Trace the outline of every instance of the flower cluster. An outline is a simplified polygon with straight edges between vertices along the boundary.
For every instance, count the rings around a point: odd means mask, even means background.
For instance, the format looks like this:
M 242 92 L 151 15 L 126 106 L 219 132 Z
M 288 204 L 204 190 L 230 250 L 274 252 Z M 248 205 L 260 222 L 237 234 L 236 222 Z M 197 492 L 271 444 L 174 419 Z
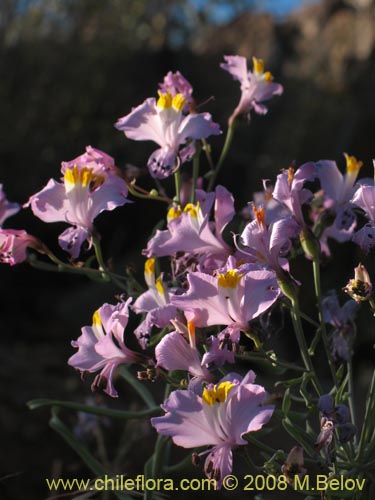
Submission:
M 266 114 L 265 102 L 282 93 L 283 88 L 264 67 L 264 61 L 253 57 L 253 70 L 248 70 L 245 57 L 228 55 L 220 66 L 241 84 L 241 99 L 228 120 L 227 138 L 217 164 L 213 160 L 207 140 L 223 132 L 207 111 L 199 113 L 192 86 L 180 72 L 169 72 L 158 86 L 158 98 L 150 97 L 116 122 L 115 127 L 129 139 L 154 142 L 159 146 L 145 162 L 156 188 L 148 192 L 122 172 L 111 156 L 90 146 L 74 160 L 62 162 L 60 180 L 52 179 L 23 206 L 44 222 L 64 222 L 69 226 L 57 237 L 64 258 L 56 256 L 37 238 L 17 229 L 0 229 L 0 259 L 12 265 L 27 260 L 36 267 L 57 266 L 59 270 L 84 274 L 104 282 L 112 281 L 119 290 L 116 304 L 105 303 L 94 312 L 91 326 L 83 326 L 80 337 L 71 343 L 76 350 L 67 363 L 82 374 L 95 374 L 91 388 L 118 398 L 116 378 L 121 373 L 131 374 L 131 370 L 117 368 L 135 365 L 139 376 L 133 383 L 154 413 L 151 423 L 160 436 L 169 436 L 177 446 L 191 450 L 196 464 L 204 457 L 204 473 L 221 487 L 225 477 L 232 472 L 234 450 L 263 444 L 254 436 L 279 419 L 291 437 L 299 442 L 288 455 L 274 453 L 265 464 L 263 469 L 285 475 L 293 487 L 295 475 L 304 476 L 303 449 L 313 460 L 320 451 L 328 469 L 338 449 L 337 457 L 346 456 L 351 450 L 340 451 L 339 447 L 353 439 L 356 433 L 353 405 L 336 404 L 330 395 L 325 395 L 313 358 L 318 344 L 322 347 L 331 372 L 330 393 L 343 398 L 348 384 L 347 398 L 351 398 L 352 382 L 351 364 L 355 337 L 354 319 L 361 303 L 367 301 L 374 310 L 370 275 L 360 263 L 345 290 L 352 298 L 342 306 L 335 290 L 322 296 L 319 258 L 331 256 L 331 242 L 351 242 L 367 254 L 375 243 L 375 189 L 373 181 L 356 182 L 363 163 L 345 153 L 346 172 L 342 173 L 336 163 L 330 160 L 310 161 L 298 166 L 292 165 L 278 173 L 275 180 L 264 179 L 264 193 L 255 193 L 247 208 L 237 210 L 234 195 L 221 185 L 213 185 L 227 155 L 235 126 L 251 113 Z M 144 240 L 144 286 L 132 275 L 123 276 L 115 271 L 103 256 L 95 219 L 102 212 L 145 199 L 166 204 L 165 218 L 151 236 Z M 274 311 L 285 316 L 285 309 L 290 311 L 296 340 L 303 365 L 281 359 L 265 326 Z M 303 258 L 313 265 L 317 312 L 314 319 L 301 312 L 300 299 L 304 289 L 292 260 Z M 258 363 L 280 375 L 295 369 L 301 376 L 278 382 L 286 391 L 270 393 L 261 385 L 256 384 L 253 368 Z M 321 412 L 321 430 L 317 437 L 291 420 L 307 416 L 301 411 L 289 412 L 292 401 Z M 149 403 L 154 399 L 145 385 L 151 380 L 165 381 L 168 393 L 160 409 Z M 21 209 L 17 204 L 8 202 L 0 186 L 0 224 Z M 168 193 L 162 181 L 171 175 L 175 177 L 176 193 Z M 201 177 L 200 155 L 203 147 L 209 160 L 206 175 Z M 311 344 L 303 329 L 305 320 L 317 329 Z M 153 457 L 155 462 L 162 459 L 158 446 Z M 182 183 L 181 171 L 187 174 L 190 182 Z M 281 409 L 275 412 L 277 399 L 283 400 Z M 365 454 L 363 442 L 357 459 Z

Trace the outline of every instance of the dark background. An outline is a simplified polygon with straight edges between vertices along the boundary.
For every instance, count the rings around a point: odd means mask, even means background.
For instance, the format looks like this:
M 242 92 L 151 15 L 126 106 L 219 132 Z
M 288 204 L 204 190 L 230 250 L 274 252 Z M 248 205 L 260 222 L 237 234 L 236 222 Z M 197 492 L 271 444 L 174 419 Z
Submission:
M 236 197 L 238 210 L 252 198 L 252 193 L 261 189 L 261 178 L 273 178 L 294 159 L 298 165 L 308 160 L 335 159 L 344 170 L 343 151 L 364 160 L 361 176 L 372 176 L 375 121 L 374 89 L 375 83 L 375 1 L 326 1 L 307 6 L 280 19 L 270 13 L 252 10 L 262 2 L 211 0 L 202 4 L 183 0 L 46 0 L 42 1 L 0 0 L 0 177 L 9 199 L 21 203 L 44 186 L 50 177 L 59 177 L 60 162 L 80 155 L 89 144 L 113 155 L 119 168 L 129 162 L 143 168 L 153 145 L 130 141 L 112 127 L 114 122 L 147 97 L 155 95 L 157 86 L 169 69 L 180 70 L 193 85 L 197 102 L 216 97 L 205 107 L 223 127 L 239 98 L 239 85 L 218 67 L 224 54 L 263 57 L 276 80 L 284 85 L 284 95 L 271 101 L 266 117 L 253 116 L 250 125 L 239 129 L 225 167 L 219 179 Z M 24 264 L 11 269 L 1 265 L 0 364 L 1 381 L 0 388 L 0 498 L 13 500 L 47 498 L 44 479 L 54 475 L 91 477 L 75 454 L 48 426 L 48 410 L 28 411 L 25 402 L 40 397 L 82 401 L 91 396 L 90 388 L 65 362 L 73 352 L 69 341 L 78 337 L 82 325 L 90 324 L 92 312 L 105 301 L 111 302 L 118 289 L 111 285 L 103 286 L 80 277 L 38 272 Z M 155 223 L 163 216 L 164 206 L 136 203 L 99 217 L 96 224 L 103 237 L 105 257 L 112 257 L 119 272 L 129 263 L 142 275 L 142 260 L 138 255 Z M 360 406 L 373 360 L 374 327 L 367 311 L 361 311 L 354 359 Z M 324 289 L 343 288 L 362 255 L 353 245 L 333 246 L 334 257 L 323 270 Z M 134 440 L 130 457 L 117 457 L 119 471 L 140 472 L 144 460 L 152 453 L 154 435 L 146 425 L 132 424 L 125 434 Z M 56 236 L 64 229 L 58 224 L 44 225 L 26 210 L 6 222 L 5 227 L 22 228 L 46 241 L 57 252 Z M 123 399 L 105 404 L 121 408 L 139 404 L 129 388 L 118 383 Z M 105 431 L 109 438 L 109 460 L 115 460 L 110 448 L 122 431 L 117 424 Z M 303 278 L 311 272 L 303 262 L 295 271 Z M 218 157 L 221 138 L 212 141 L 214 159 Z M 374 277 L 375 269 L 371 255 L 364 260 Z M 73 427 L 77 423 L 72 413 L 65 420 Z M 314 303 L 312 292 L 306 294 L 306 305 Z M 87 437 L 95 449 L 100 438 Z M 147 187 L 152 186 L 147 177 L 138 181 Z

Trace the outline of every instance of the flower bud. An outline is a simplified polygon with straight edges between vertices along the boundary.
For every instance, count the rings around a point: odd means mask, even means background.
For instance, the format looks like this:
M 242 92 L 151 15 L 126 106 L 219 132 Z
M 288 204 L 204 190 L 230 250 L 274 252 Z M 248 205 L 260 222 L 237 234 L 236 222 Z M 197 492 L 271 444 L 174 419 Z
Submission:
M 371 299 L 372 295 L 372 285 L 369 274 L 365 266 L 360 263 L 354 270 L 355 275 L 354 279 L 350 279 L 347 285 L 343 290 L 352 298 L 358 303 Z
M 303 251 L 304 250 L 305 254 L 308 258 L 313 259 L 320 255 L 320 245 L 319 241 L 315 236 L 308 228 L 304 228 L 300 234 L 300 240 Z
M 294 446 L 290 451 L 286 460 L 284 464 L 282 465 L 281 470 L 285 477 L 289 485 L 293 487 L 296 474 L 301 478 L 306 474 L 307 470 L 302 466 L 304 465 L 303 448 L 300 446 Z

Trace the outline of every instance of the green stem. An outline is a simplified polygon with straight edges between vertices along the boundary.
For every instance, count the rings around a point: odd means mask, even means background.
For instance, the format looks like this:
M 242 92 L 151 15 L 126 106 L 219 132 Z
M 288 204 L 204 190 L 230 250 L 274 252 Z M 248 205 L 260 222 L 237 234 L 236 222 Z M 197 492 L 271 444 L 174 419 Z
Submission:
M 177 204 L 180 204 L 181 202 L 180 196 L 181 190 L 181 176 L 180 169 L 178 169 L 174 174 L 175 184 L 175 188 L 176 194 L 174 199 Z
M 198 177 L 199 177 L 200 161 L 199 162 L 200 157 L 201 147 L 198 141 L 196 141 L 195 144 L 196 151 L 193 158 L 193 173 L 192 180 L 190 203 L 195 204 L 196 202 L 196 192 Z
M 81 274 L 100 282 L 107 281 L 102 278 L 103 273 L 101 270 L 85 267 L 76 267 L 65 263 L 56 258 L 54 262 L 58 265 L 55 266 L 45 262 L 39 261 L 35 258 L 35 254 L 28 255 L 27 261 L 31 266 L 37 269 L 45 271 L 61 273 L 61 272 L 65 272 L 73 274 Z M 120 283 L 121 280 L 127 281 L 125 277 L 111 272 L 106 272 L 112 281 Z M 121 283 L 121 288 L 125 289 L 125 285 Z
M 312 378 L 312 382 L 315 388 L 319 397 L 322 393 L 322 389 L 319 382 L 313 365 L 310 357 L 308 353 L 308 349 L 305 338 L 302 325 L 299 307 L 299 302 L 297 296 L 291 299 L 292 306 L 291 311 L 292 320 L 294 328 L 295 333 L 303 361 L 307 370 L 307 371 L 311 372 Z
M 326 354 L 332 377 L 334 385 L 337 386 L 337 379 L 336 372 L 331 356 L 329 346 L 328 338 L 323 314 L 322 299 L 321 287 L 320 266 L 320 260 L 319 255 L 317 252 L 313 257 L 313 266 L 314 282 L 315 290 L 317 301 L 319 321 L 320 323 L 321 336 Z
M 205 140 L 207 139 L 202 139 L 202 148 L 206 156 L 207 160 L 208 163 L 211 170 L 214 170 L 214 166 L 211 155 L 211 149 L 210 144 Z
M 374 370 L 368 394 L 366 401 L 366 407 L 364 419 L 360 438 L 358 448 L 358 452 L 357 456 L 358 462 L 361 462 L 365 447 L 367 443 L 370 432 L 373 428 L 373 421 L 375 406 L 375 370 Z
M 260 353 L 248 353 L 241 355 L 236 353 L 236 358 L 244 360 L 249 360 L 265 362 L 270 362 L 275 365 L 284 368 L 292 370 L 301 372 L 305 372 L 305 368 L 299 366 L 288 362 L 283 360 L 275 359 L 271 356 L 265 351 L 262 349 Z
M 110 475 L 108 470 L 104 468 L 81 442 L 77 440 L 73 433 L 65 425 L 58 416 L 58 409 L 52 406 L 51 417 L 49 423 L 50 427 L 58 433 L 80 457 L 87 466 L 99 477 Z M 120 500 L 132 500 L 131 497 L 123 493 L 114 491 L 114 496 Z
M 348 362 L 347 362 L 348 384 L 349 399 L 348 401 L 351 418 L 352 423 L 356 426 L 356 415 L 354 401 L 354 389 L 353 376 L 352 363 L 352 359 L 351 356 Z M 354 443 L 356 446 L 357 440 L 357 436 L 355 433 L 354 438 Z
M 223 165 L 230 148 L 234 135 L 235 125 L 236 121 L 234 120 L 228 128 L 224 145 L 219 159 L 217 164 L 215 168 L 211 173 L 208 185 L 207 191 L 212 191 L 215 184 L 216 179 Z
M 103 279 L 106 274 L 106 264 L 105 264 L 102 252 L 100 241 L 97 235 L 93 235 L 93 245 L 97 262 L 98 262 L 99 270 L 103 271 Z
M 59 407 L 101 416 L 105 416 L 120 419 L 136 419 L 147 418 L 162 415 L 162 410 L 157 406 L 141 411 L 123 411 L 94 406 L 85 405 L 73 402 L 48 399 L 35 399 L 27 402 L 27 405 L 30 410 L 34 410 L 39 408 L 48 406 Z
M 127 182 L 127 186 L 130 193 L 134 196 L 138 198 L 143 199 L 153 200 L 165 202 L 165 203 L 169 204 L 173 201 L 170 198 L 162 196 L 150 194 L 151 193 L 142 193 L 136 190 L 133 184 Z

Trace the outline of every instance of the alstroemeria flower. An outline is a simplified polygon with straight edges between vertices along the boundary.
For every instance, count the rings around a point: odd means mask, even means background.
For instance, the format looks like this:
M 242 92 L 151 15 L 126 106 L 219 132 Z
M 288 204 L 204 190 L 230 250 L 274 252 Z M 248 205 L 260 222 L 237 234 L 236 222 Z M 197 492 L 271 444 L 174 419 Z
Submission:
M 1 227 L 5 220 L 11 216 L 17 213 L 20 209 L 20 205 L 16 203 L 12 202 L 9 201 L 6 196 L 3 190 L 3 184 L 0 184 L 0 227 Z
M 352 355 L 352 346 L 355 334 L 353 326 L 354 317 L 360 306 L 353 300 L 349 300 L 341 307 L 336 293 L 333 289 L 328 295 L 324 297 L 322 302 L 323 314 L 323 318 L 325 322 L 331 324 L 334 328 L 331 339 L 331 350 L 334 359 L 340 359 L 345 361 L 349 361 Z
M 213 380 L 213 376 L 204 365 L 201 361 L 199 353 L 196 346 L 195 331 L 195 327 L 193 323 L 188 323 L 186 329 L 182 329 L 166 334 L 158 344 L 155 349 L 155 356 L 157 361 L 157 365 L 167 370 L 185 370 L 197 380 L 209 382 Z M 184 337 L 187 336 L 189 341 Z
M 20 263 L 26 260 L 27 254 L 27 248 L 32 248 L 44 254 L 43 245 L 36 237 L 29 235 L 25 230 L 0 229 L 0 262 L 6 263 L 12 266 Z
M 203 256 L 207 258 L 217 259 L 220 266 L 227 258 L 231 251 L 230 247 L 223 240 L 222 233 L 228 223 L 234 217 L 234 201 L 232 196 L 223 186 L 217 186 L 215 193 L 206 193 L 197 189 L 197 204 L 188 204 L 182 209 L 178 207 L 172 207 L 168 213 L 168 229 L 162 231 L 158 230 L 155 235 L 149 242 L 145 252 L 148 257 L 154 256 L 159 257 L 163 256 L 174 255 L 178 252 L 183 252 L 193 255 Z M 214 223 L 210 225 L 209 216 L 214 200 Z
M 293 166 L 286 170 L 284 170 L 277 176 L 277 180 L 272 194 L 273 198 L 286 207 L 297 222 L 302 228 L 305 224 L 302 211 L 302 205 L 310 201 L 314 195 L 309 189 L 303 188 L 306 182 L 314 180 L 317 176 L 315 165 L 313 162 L 308 162 L 299 167 L 296 172 Z
M 362 166 L 362 162 L 358 161 L 355 157 L 345 154 L 346 164 L 346 174 L 341 174 L 335 162 L 326 160 L 320 161 L 315 163 L 315 168 L 320 182 L 324 197 L 323 210 L 323 217 L 325 212 L 332 213 L 333 217 L 333 223 L 323 231 L 320 240 L 324 253 L 330 254 L 327 242 L 328 237 L 340 242 L 347 241 L 352 238 L 353 232 L 356 226 L 356 217 L 350 201 L 354 193 L 354 187 L 359 171 Z
M 368 253 L 371 248 L 375 245 L 375 186 L 373 181 L 371 184 L 367 184 L 359 185 L 352 198 L 351 202 L 362 209 L 365 213 L 369 220 L 360 230 L 354 233 L 352 240 L 361 247 L 364 252 Z M 375 159 L 374 161 L 374 169 L 375 167 Z
M 202 365 L 211 368 L 218 368 L 222 366 L 226 363 L 235 363 L 235 353 L 236 347 L 240 339 L 240 332 L 230 334 L 226 329 L 225 329 L 216 336 L 212 335 L 207 339 L 208 351 L 203 356 L 202 361 Z
M 157 143 L 161 148 L 153 152 L 147 163 L 150 172 L 153 177 L 163 179 L 172 174 L 180 165 L 191 158 L 195 151 L 193 141 L 180 150 L 181 146 L 186 144 L 188 140 L 196 140 L 205 138 L 209 136 L 222 134 L 219 125 L 213 122 L 209 113 L 191 114 L 184 116 L 183 111 L 187 99 L 180 93 L 173 96 L 169 93 L 162 94 L 159 90 L 159 99 L 149 98 L 142 104 L 134 109 L 127 115 L 119 119 L 115 125 L 117 129 L 123 131 L 128 138 L 141 141 L 150 140 Z
M 105 176 L 94 173 L 94 169 L 86 166 L 82 167 L 76 165 L 72 168 L 66 168 L 63 183 L 51 179 L 41 191 L 30 197 L 29 202 L 32 210 L 35 215 L 45 222 L 56 222 L 63 221 L 73 226 L 64 231 L 59 238 L 59 245 L 74 258 L 78 258 L 82 244 L 86 239 L 91 246 L 94 228 L 93 223 L 94 219 L 104 210 L 111 210 L 128 202 L 126 197 L 128 191 L 125 181 L 113 173 L 108 172 Z
M 234 373 L 228 375 L 219 381 L 216 385 L 210 384 L 204 388 L 201 396 L 190 390 L 175 390 L 162 405 L 165 415 L 151 419 L 152 424 L 160 434 L 171 436 L 174 443 L 179 446 L 186 448 L 192 448 L 211 445 L 213 447 L 197 456 L 207 455 L 204 468 L 207 476 L 216 480 L 219 489 L 224 477 L 232 472 L 232 449 L 240 445 L 246 445 L 247 441 L 244 437 L 247 433 L 259 431 L 271 418 L 274 410 L 274 406 L 265 404 L 268 396 L 263 386 L 254 384 L 255 375 L 251 370 L 244 378 Z
M 101 372 L 96 376 L 92 385 L 92 389 L 104 387 L 104 392 L 113 397 L 119 396 L 113 385 L 112 380 L 116 367 L 122 364 L 132 364 L 144 360 L 143 356 L 129 349 L 124 342 L 124 331 L 127 325 L 129 316 L 129 305 L 132 299 L 130 298 L 126 302 L 118 303 L 117 305 L 105 304 L 94 313 L 93 318 L 92 326 L 86 326 L 82 328 L 82 334 L 76 341 L 72 341 L 72 346 L 78 348 L 78 352 L 69 358 L 68 364 L 82 372 L 80 373 L 88 372 L 92 373 Z
M 172 297 L 171 303 L 183 310 L 188 321 L 192 321 L 197 327 L 204 327 L 216 325 L 227 325 L 226 331 L 232 335 L 238 334 L 239 330 L 247 331 L 249 322 L 267 310 L 277 299 L 280 293 L 274 272 L 262 269 L 252 264 L 243 264 L 237 268 L 234 257 L 230 257 L 224 269 L 215 276 L 199 272 L 190 272 L 187 277 L 189 288 L 185 294 Z
M 159 328 L 163 328 L 169 325 L 171 320 L 175 318 L 177 313 L 176 307 L 170 304 L 170 291 L 163 281 L 161 275 L 155 280 L 155 259 L 151 258 L 146 261 L 144 273 L 145 279 L 148 286 L 148 290 L 139 296 L 134 303 L 132 308 L 137 314 L 142 313 L 147 313 L 145 320 L 133 331 L 136 335 L 142 348 L 146 350 L 152 327 L 155 326 Z
M 283 257 L 289 249 L 291 245 L 291 239 L 297 237 L 300 229 L 298 224 L 293 217 L 285 217 L 273 222 L 268 228 L 265 218 L 266 213 L 264 208 L 253 205 L 253 209 L 255 220 L 247 225 L 241 235 L 240 241 L 244 248 L 238 248 L 241 256 L 242 253 L 253 262 L 265 265 L 279 274 L 281 269 L 289 270 L 289 262 Z
M 80 169 L 85 167 L 92 170 L 93 173 L 97 175 L 105 175 L 110 172 L 115 173 L 117 172 L 117 167 L 116 169 L 114 158 L 102 151 L 87 145 L 86 152 L 74 159 L 70 161 L 66 162 L 63 161 L 61 170 L 64 176 L 67 169 L 72 169 L 75 165 Z
M 273 75 L 268 71 L 264 72 L 264 63 L 262 59 L 253 58 L 253 71 L 248 71 L 246 58 L 241 56 L 223 56 L 226 62 L 221 64 L 221 68 L 229 72 L 235 80 L 239 81 L 241 85 L 241 96 L 240 101 L 233 113 L 229 119 L 229 125 L 233 122 L 236 117 L 243 115 L 249 118 L 252 109 L 259 114 L 263 114 L 267 113 L 267 109 L 263 102 L 269 100 L 275 95 L 280 95 L 284 92 L 282 85 L 273 82 Z

